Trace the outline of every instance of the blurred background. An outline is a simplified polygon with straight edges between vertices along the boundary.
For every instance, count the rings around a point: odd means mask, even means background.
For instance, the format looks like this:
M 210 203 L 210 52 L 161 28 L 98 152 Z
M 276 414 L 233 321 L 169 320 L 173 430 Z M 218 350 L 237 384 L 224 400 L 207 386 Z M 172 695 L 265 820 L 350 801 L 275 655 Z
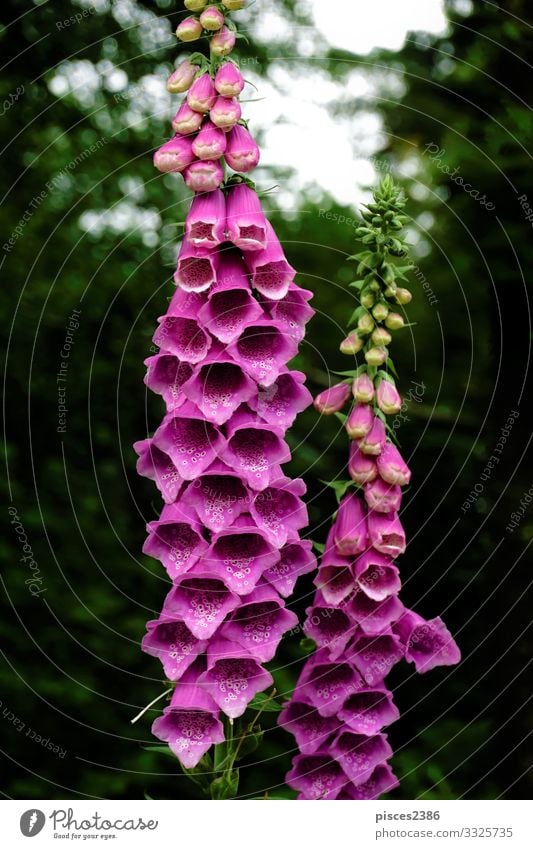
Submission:
M 441 614 L 464 651 L 461 665 L 414 677 L 409 666 L 392 679 L 403 718 L 391 728 L 395 770 L 402 782 L 395 798 L 530 798 L 528 738 L 532 720 L 529 634 L 533 476 L 524 459 L 531 432 L 527 380 L 531 335 L 527 277 L 533 261 L 533 185 L 530 156 L 533 125 L 530 106 L 533 19 L 527 1 L 423 0 L 258 0 L 234 18 L 248 38 L 237 43 L 249 88 L 245 111 L 264 153 L 256 178 L 275 226 L 302 285 L 314 291 L 316 315 L 295 365 L 307 372 L 313 393 L 335 380 L 330 371 L 350 367 L 337 349 L 353 306 L 350 282 L 356 210 L 382 174 L 391 172 L 405 187 L 412 221 L 407 229 L 416 267 L 409 310 L 414 326 L 395 337 L 393 356 L 409 403 L 397 434 L 414 471 L 404 516 L 410 542 L 402 561 L 403 601 L 428 618 Z M 174 759 L 147 750 L 155 709 L 131 726 L 133 716 L 163 690 L 160 663 L 139 651 L 145 623 L 159 609 L 167 587 L 160 564 L 141 555 L 145 522 L 157 517 L 160 502 L 153 484 L 136 476 L 132 443 L 154 429 L 163 411 L 159 397 L 147 397 L 142 380 L 156 319 L 166 308 L 180 228 L 190 199 L 180 177 L 154 172 L 150 154 L 170 133 L 169 121 L 181 98 L 167 94 L 164 80 L 183 51 L 172 34 L 184 12 L 175 0 L 4 0 L 1 11 L 3 168 L 1 329 L 5 339 L 2 582 L 0 713 L 2 795 L 17 798 L 189 798 L 194 792 Z M 323 481 L 345 476 L 346 440 L 337 419 L 320 418 L 311 410 L 301 416 L 290 434 L 294 457 L 289 473 L 304 476 L 309 491 L 310 538 L 322 541 L 337 501 Z M 241 769 L 241 795 L 291 793 L 278 788 L 293 755 L 293 739 L 268 720 L 263 747 Z M 272 670 L 281 694 L 289 692 L 304 652 L 295 638 L 284 642 Z M 313 585 L 302 578 L 291 605 L 302 615 Z

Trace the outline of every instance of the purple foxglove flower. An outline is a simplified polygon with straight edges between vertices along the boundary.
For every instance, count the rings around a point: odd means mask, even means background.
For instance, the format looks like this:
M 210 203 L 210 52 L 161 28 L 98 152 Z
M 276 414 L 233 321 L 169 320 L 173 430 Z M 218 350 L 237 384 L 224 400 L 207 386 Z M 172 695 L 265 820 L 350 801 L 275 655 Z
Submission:
M 383 513 L 370 511 L 368 515 L 368 530 L 370 543 L 376 550 L 393 558 L 394 558 L 405 552 L 406 545 L 405 532 L 396 513 Z
M 195 685 L 198 672 L 191 667 L 175 687 L 170 707 L 165 709 L 164 714 L 155 720 L 152 726 L 152 732 L 157 738 L 166 742 L 185 768 L 194 768 L 211 746 L 224 741 L 224 730 L 219 718 L 219 712 L 216 704 L 201 686 Z
M 239 411 L 232 418 L 228 425 L 228 437 L 227 442 L 220 454 L 220 458 L 239 473 L 253 490 L 261 491 L 271 484 L 275 480 L 280 477 L 279 465 L 289 461 L 290 457 L 290 450 L 287 444 L 273 428 L 266 425 L 263 427 L 252 414 L 243 413 Z
M 272 302 L 270 306 L 271 317 L 284 326 L 286 333 L 298 342 L 303 340 L 305 333 L 305 326 L 315 313 L 315 312 L 307 303 L 314 296 L 310 291 L 302 289 L 291 282 L 286 296 L 279 300 Z
M 380 454 L 386 442 L 386 431 L 384 423 L 377 415 L 373 420 L 372 426 L 369 432 L 360 440 L 359 445 L 360 450 L 363 454 L 368 455 L 376 456 Z
M 263 387 L 269 387 L 275 382 L 284 365 L 296 355 L 297 346 L 293 339 L 284 334 L 282 328 L 276 323 L 265 319 L 248 326 L 236 341 L 228 346 L 227 351 L 249 376 Z
M 333 564 L 327 565 L 322 564 L 314 581 L 315 584 L 320 591 L 325 601 L 333 607 L 339 606 L 344 600 L 348 598 L 355 588 L 355 581 L 351 572 L 347 565 L 337 565 Z
M 229 61 L 220 66 L 215 76 L 215 88 L 219 94 L 225 97 L 237 97 L 242 91 L 244 87 L 244 80 L 241 73 L 232 61 Z
M 368 374 L 364 373 L 356 377 L 352 385 L 352 392 L 355 400 L 360 403 L 365 403 L 369 404 L 374 398 L 374 385 Z
M 170 503 L 176 499 L 183 484 L 183 479 L 167 454 L 156 447 L 150 438 L 136 442 L 133 447 L 139 457 L 136 468 L 139 475 L 149 478 L 155 482 L 165 502 Z
M 349 464 L 349 473 L 352 480 L 361 485 L 365 484 L 375 479 L 378 473 L 376 463 L 371 456 L 366 455 L 361 452 L 357 443 L 353 440 L 350 445 Z
M 213 106 L 216 100 L 217 95 L 212 77 L 206 72 L 195 79 L 187 93 L 187 103 L 192 110 L 203 114 L 209 111 Z
M 187 505 L 194 509 L 201 522 L 211 531 L 216 534 L 228 527 L 244 512 L 249 509 L 251 498 L 240 477 L 236 475 L 234 471 L 219 461 L 215 461 L 204 474 L 190 483 L 184 491 L 181 500 L 183 506 Z
M 389 674 L 391 670 L 404 656 L 405 650 L 399 639 L 392 635 L 385 634 L 376 636 L 359 636 L 350 651 L 350 658 L 362 675 L 369 686 L 377 685 Z
M 256 394 L 257 390 L 256 384 L 244 373 L 238 365 L 227 357 L 222 359 L 216 354 L 207 357 L 183 387 L 182 391 L 189 400 L 195 403 L 207 420 L 218 425 L 225 424 L 241 404 L 247 401 Z
M 401 398 L 395 386 L 390 381 L 383 379 L 380 383 L 377 390 L 377 403 L 382 412 L 388 415 L 393 415 L 398 413 L 401 409 L 402 403 Z
M 298 617 L 293 613 L 285 609 L 284 603 L 272 586 L 266 585 L 259 586 L 249 595 L 243 598 L 241 607 L 234 612 L 230 620 L 223 625 L 220 631 L 220 636 L 240 645 L 246 649 L 246 653 L 261 663 L 270 661 L 274 656 L 283 634 L 298 625 Z
M 249 407 L 268 423 L 286 429 L 292 425 L 298 413 L 307 408 L 312 403 L 312 396 L 303 384 L 306 378 L 302 372 L 291 371 L 280 374 L 275 382 L 266 388 L 260 387 L 257 395 L 248 402 Z
M 397 779 L 388 764 L 382 763 L 377 765 L 369 779 L 361 784 L 356 785 L 349 783 L 337 797 L 337 799 L 354 800 L 374 800 L 398 787 L 399 783 Z
M 246 173 L 252 170 L 258 165 L 260 158 L 260 152 L 257 144 L 247 129 L 240 124 L 236 123 L 231 129 L 228 134 L 227 147 L 225 153 L 225 160 L 229 167 L 237 172 Z
M 195 133 L 200 129 L 203 119 L 203 115 L 192 110 L 185 100 L 172 120 L 172 127 L 175 133 L 185 136 Z
M 350 439 L 360 439 L 366 437 L 371 430 L 374 422 L 374 415 L 371 407 L 366 404 L 356 404 L 350 412 L 346 421 L 345 426 Z
M 279 561 L 264 571 L 263 576 L 277 591 L 281 596 L 286 597 L 290 596 L 294 590 L 296 582 L 299 576 L 306 574 L 315 570 L 316 566 L 316 559 L 312 552 L 312 543 L 307 540 L 302 540 L 297 543 L 290 543 L 284 546 L 280 553 Z
M 241 258 L 233 251 L 223 252 L 220 257 L 218 273 L 218 278 L 210 289 L 208 302 L 198 311 L 198 318 L 202 323 L 221 343 L 228 344 L 234 342 L 243 332 L 245 328 L 264 316 L 263 310 L 251 294 L 244 264 Z
M 185 136 L 176 136 L 164 144 L 155 152 L 153 160 L 156 168 L 162 172 L 181 172 L 194 161 L 195 157 L 192 148 L 192 140 Z
M 279 717 L 279 725 L 295 737 L 298 747 L 303 755 L 311 755 L 324 746 L 327 740 L 338 728 L 338 721 L 333 717 L 322 717 L 317 710 L 300 700 L 300 696 L 298 693 L 298 700 L 292 700 L 286 704 Z
M 185 231 L 189 243 L 199 248 L 217 248 L 225 239 L 225 214 L 226 206 L 224 194 L 219 188 L 209 193 L 196 195 L 193 200 L 186 220 Z
M 360 587 L 370 598 L 376 601 L 381 601 L 400 590 L 401 586 L 398 569 L 387 556 L 371 550 L 358 558 L 355 564 L 355 576 Z
M 181 361 L 173 355 L 161 353 L 144 360 L 147 370 L 144 382 L 152 391 L 162 396 L 168 410 L 174 410 L 186 399 L 181 390 L 181 386 L 192 376 L 193 368 L 191 364 Z
M 385 687 L 372 687 L 353 694 L 347 698 L 338 713 L 338 718 L 347 725 L 350 730 L 366 736 L 371 736 L 376 734 L 399 718 L 399 712 L 392 700 L 392 695 Z
M 188 238 L 184 236 L 181 246 L 174 278 L 175 283 L 181 286 L 185 291 L 200 292 L 208 290 L 216 278 L 219 259 L 219 253 L 198 247 L 190 242 Z
M 224 713 L 230 718 L 235 719 L 244 713 L 248 704 L 257 693 L 263 691 L 273 683 L 272 676 L 252 657 L 248 655 L 241 645 L 217 637 L 209 643 L 207 654 L 208 658 L 208 669 L 199 679 L 205 689 Z
M 191 16 L 181 21 L 176 30 L 176 35 L 179 40 L 186 42 L 197 40 L 202 34 L 202 26 L 200 22 L 197 18 Z
M 340 765 L 336 761 L 332 760 L 330 754 L 319 752 L 312 755 L 299 755 L 294 758 L 292 768 L 286 777 L 286 782 L 291 788 L 300 791 L 299 799 L 308 800 L 331 800 L 336 798 L 348 780 Z
M 226 56 L 232 51 L 236 41 L 235 33 L 231 31 L 228 27 L 224 26 L 210 39 L 210 50 L 213 56 Z
M 192 143 L 192 152 L 199 160 L 219 160 L 226 150 L 227 144 L 227 137 L 223 130 L 215 126 L 210 120 L 205 120 L 198 134 Z
M 314 400 L 314 406 L 317 411 L 324 415 L 329 415 L 340 411 L 346 403 L 350 395 L 350 388 L 349 384 L 345 382 L 341 382 L 320 393 Z
M 171 93 L 183 93 L 190 87 L 198 71 L 198 66 L 191 64 L 187 59 L 182 61 L 176 70 L 172 72 L 167 81 L 167 90 Z
M 207 542 L 203 539 L 201 527 L 195 517 L 190 510 L 177 503 L 172 503 L 164 507 L 158 520 L 151 522 L 147 525 L 148 537 L 143 547 L 143 552 L 148 555 L 160 560 L 172 579 L 190 570 L 206 552 L 208 548 Z
M 361 785 L 370 779 L 375 768 L 392 756 L 393 752 L 384 734 L 369 736 L 358 734 L 348 731 L 344 731 L 338 735 L 331 747 L 331 754 L 341 766 L 353 785 Z
M 278 300 L 286 296 L 290 285 L 294 280 L 296 271 L 287 261 L 280 243 L 270 223 L 266 220 L 266 230 L 267 244 L 265 249 L 248 253 L 246 257 L 247 264 L 252 276 L 252 285 L 256 290 L 269 299 Z
M 202 418 L 200 413 L 196 410 L 191 409 L 192 405 L 184 405 L 169 417 L 165 419 L 154 435 L 153 440 L 154 444 L 168 455 L 184 480 L 193 480 L 201 475 L 216 458 L 224 443 L 224 439 L 217 429 L 209 422 Z
M 389 484 L 402 486 L 406 485 L 410 482 L 411 472 L 401 456 L 397 448 L 392 443 L 387 442 L 382 449 L 381 453 L 377 459 L 377 468 L 381 477 Z
M 152 656 L 159 658 L 168 679 L 174 681 L 180 679 L 183 674 L 196 659 L 200 653 L 205 650 L 205 642 L 198 640 L 189 630 L 184 622 L 161 615 L 159 619 L 147 622 L 147 633 L 142 642 L 142 650 Z
M 153 338 L 154 343 L 160 347 L 164 353 L 171 354 L 186 363 L 196 364 L 204 359 L 211 345 L 211 341 L 208 335 L 200 328 L 194 320 L 177 316 L 165 316 L 160 319 L 160 324 Z
M 420 673 L 426 672 L 437 666 L 445 666 L 457 664 L 461 659 L 461 653 L 456 643 L 440 617 L 427 621 L 420 616 L 411 611 L 406 611 L 405 615 L 395 624 L 394 629 L 405 648 L 405 657 L 410 662 L 414 662 L 416 671 Z
M 360 499 L 356 493 L 350 493 L 341 500 L 334 526 L 334 534 L 335 546 L 340 555 L 357 555 L 365 551 L 368 543 L 366 512 Z
M 258 528 L 252 525 L 251 520 L 241 516 L 232 526 L 214 536 L 212 543 L 203 560 L 204 564 L 215 577 L 219 577 L 236 595 L 246 595 L 253 591 L 263 572 L 279 560 L 279 553 L 268 541 Z
M 366 687 L 364 680 L 357 670 L 349 662 L 337 662 L 333 663 L 312 663 L 307 667 L 304 677 L 299 680 L 297 687 L 297 695 L 298 699 L 302 698 L 316 708 L 321 716 L 328 717 L 336 715 L 348 697 Z
M 364 488 L 364 497 L 369 508 L 374 511 L 385 513 L 394 512 L 400 510 L 402 494 L 400 486 L 387 484 L 382 478 L 378 477 L 375 480 L 367 484 Z
M 290 480 L 289 478 L 282 478 L 257 494 L 254 498 L 250 507 L 250 512 L 257 525 L 265 534 L 268 540 L 279 549 L 291 538 L 291 542 L 299 537 L 297 531 L 308 524 L 308 516 L 306 506 L 299 496 L 303 495 L 307 489 L 301 479 Z
M 243 251 L 256 251 L 265 249 L 267 241 L 267 222 L 256 192 L 244 183 L 232 186 L 229 190 L 227 200 L 227 227 L 229 240 Z
M 184 170 L 183 174 L 185 183 L 189 189 L 195 192 L 210 192 L 220 187 L 224 180 L 224 171 L 219 161 L 211 160 L 196 160 Z
M 404 611 L 404 606 L 395 594 L 382 601 L 376 601 L 370 598 L 362 589 L 358 589 L 351 598 L 348 606 L 350 617 L 357 622 L 364 633 L 371 636 L 380 634 L 388 630 L 390 625 L 401 617 Z
M 165 316 L 182 317 L 196 319 L 200 308 L 205 304 L 207 297 L 207 293 L 188 292 L 176 286 Z
M 340 609 L 318 605 L 314 605 L 306 609 L 307 618 L 304 625 L 304 630 L 307 636 L 311 637 L 319 647 L 328 647 L 332 659 L 336 659 L 342 652 L 353 635 L 357 626 L 352 624 L 346 614 Z
M 205 30 L 210 31 L 218 31 L 224 24 L 224 16 L 216 6 L 210 5 L 203 10 L 200 16 L 200 22 Z
M 241 119 L 241 108 L 237 98 L 227 98 L 219 95 L 210 110 L 209 115 L 210 119 L 214 125 L 225 130 L 229 130 Z
M 241 604 L 239 597 L 229 590 L 224 582 L 216 578 L 203 575 L 191 575 L 187 574 L 177 581 L 165 600 L 162 615 L 183 621 L 194 636 L 200 640 L 210 639 L 228 614 Z

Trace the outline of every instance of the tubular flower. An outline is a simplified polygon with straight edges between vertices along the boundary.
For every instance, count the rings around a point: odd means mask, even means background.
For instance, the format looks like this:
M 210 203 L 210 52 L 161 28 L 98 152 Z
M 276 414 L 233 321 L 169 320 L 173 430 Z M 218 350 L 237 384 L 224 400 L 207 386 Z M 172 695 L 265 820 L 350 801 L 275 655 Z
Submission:
M 386 334 L 378 335 L 380 349 L 374 348 L 376 329 L 362 350 L 366 364 L 353 371 L 352 383 L 343 382 L 316 397 L 315 408 L 322 413 L 339 412 L 352 394 L 355 402 L 345 421 L 350 440 L 348 468 L 351 480 L 346 482 L 340 504 L 326 542 L 315 583 L 317 589 L 304 626 L 305 634 L 315 642 L 317 649 L 307 658 L 290 700 L 285 705 L 278 722 L 295 737 L 299 751 L 285 780 L 304 799 L 375 799 L 399 785 L 388 763 L 393 754 L 383 730 L 400 717 L 385 679 L 398 661 L 413 662 L 418 673 L 459 662 L 460 650 L 439 616 L 428 621 L 404 606 L 399 597 L 401 582 L 395 559 L 406 551 L 406 539 L 400 518 L 403 486 L 409 484 L 411 473 L 399 451 L 389 439 L 385 416 L 397 414 L 402 402 L 391 375 L 383 370 L 388 358 Z M 358 234 L 368 247 L 375 231 L 374 255 L 369 262 L 368 251 L 357 256 L 365 270 L 375 269 L 375 274 L 365 278 L 361 296 L 364 307 L 375 303 L 372 321 L 385 321 L 390 330 L 402 329 L 404 322 L 392 324 L 386 298 L 395 299 L 394 288 L 377 293 L 386 277 L 389 281 L 395 270 L 383 245 L 391 244 L 399 257 L 404 253 L 398 236 L 388 243 L 380 228 L 371 227 L 375 215 L 397 230 L 403 199 L 389 177 L 381 183 Z M 407 296 L 402 293 L 399 303 L 407 303 Z
M 167 411 L 152 437 L 136 443 L 139 473 L 154 480 L 165 502 L 159 518 L 148 523 L 144 553 L 159 560 L 171 584 L 159 615 L 148 622 L 142 649 L 160 660 L 166 677 L 175 684 L 170 703 L 153 725 L 153 734 L 167 743 L 186 769 L 195 767 L 213 745 L 224 741 L 224 724 L 241 716 L 255 695 L 271 685 L 273 679 L 263 665 L 273 658 L 283 634 L 297 625 L 297 617 L 287 609 L 285 600 L 293 591 L 297 578 L 317 567 L 310 543 L 299 538 L 307 522 L 304 481 L 287 478 L 280 467 L 292 458 L 284 435 L 295 419 L 312 401 L 301 372 L 288 369 L 313 311 L 308 304 L 310 293 L 300 288 L 251 183 L 236 175 L 226 182 L 221 158 L 226 150 L 226 133 L 240 117 L 239 95 L 245 83 L 233 62 L 216 60 L 217 50 L 231 41 L 217 6 L 197 5 L 204 29 L 218 29 L 211 41 L 211 62 L 201 65 L 173 124 L 179 134 L 156 153 L 156 166 L 164 171 L 182 171 L 187 185 L 196 192 L 187 215 L 174 278 L 177 289 L 152 339 L 161 350 L 147 360 L 146 385 L 163 399 Z M 251 135 L 240 126 L 231 130 L 231 163 L 248 171 L 259 158 Z M 177 87 L 185 86 L 186 68 L 175 76 Z

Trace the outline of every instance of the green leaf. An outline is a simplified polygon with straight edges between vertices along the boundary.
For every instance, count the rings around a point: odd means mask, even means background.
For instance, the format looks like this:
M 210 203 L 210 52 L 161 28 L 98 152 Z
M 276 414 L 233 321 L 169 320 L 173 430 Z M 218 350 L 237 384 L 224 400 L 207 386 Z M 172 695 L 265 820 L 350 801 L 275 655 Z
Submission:
M 397 372 L 394 366 L 392 359 L 389 357 L 386 362 L 387 367 L 388 367 L 394 376 L 398 379 L 399 379 L 398 373 Z
M 149 746 L 142 746 L 143 749 L 149 752 L 164 754 L 171 757 L 172 759 L 177 760 L 176 757 L 172 751 L 168 746 L 151 745 Z
M 280 704 L 271 696 L 265 693 L 258 693 L 249 704 L 248 707 L 254 710 L 260 710 L 263 712 L 279 712 L 282 708 Z
M 335 417 L 339 419 L 343 425 L 344 425 L 347 419 L 347 417 L 345 414 L 338 412 L 334 413 Z
M 325 548 L 325 544 L 320 543 L 312 540 L 310 540 L 312 544 L 313 547 L 321 554 L 324 552 Z
M 316 645 L 315 641 L 308 637 L 304 637 L 300 642 L 300 647 L 307 653 L 311 653 L 316 649 Z
M 345 494 L 349 488 L 355 486 L 355 482 L 351 480 L 334 480 L 329 482 L 321 480 L 320 482 L 324 484 L 324 485 L 333 489 L 335 493 L 338 503 Z
M 232 770 L 215 779 L 210 786 L 210 795 L 213 800 L 221 800 L 234 799 L 238 793 L 239 779 L 239 770 Z

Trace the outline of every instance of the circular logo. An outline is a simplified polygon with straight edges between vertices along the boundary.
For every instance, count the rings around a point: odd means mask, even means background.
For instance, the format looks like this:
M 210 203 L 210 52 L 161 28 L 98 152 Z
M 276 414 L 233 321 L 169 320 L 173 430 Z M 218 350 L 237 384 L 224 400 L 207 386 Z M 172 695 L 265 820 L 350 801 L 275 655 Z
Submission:
M 22 814 L 20 821 L 20 829 L 23 835 L 27 837 L 33 837 L 40 833 L 45 824 L 46 818 L 44 813 L 37 809 L 30 809 Z

